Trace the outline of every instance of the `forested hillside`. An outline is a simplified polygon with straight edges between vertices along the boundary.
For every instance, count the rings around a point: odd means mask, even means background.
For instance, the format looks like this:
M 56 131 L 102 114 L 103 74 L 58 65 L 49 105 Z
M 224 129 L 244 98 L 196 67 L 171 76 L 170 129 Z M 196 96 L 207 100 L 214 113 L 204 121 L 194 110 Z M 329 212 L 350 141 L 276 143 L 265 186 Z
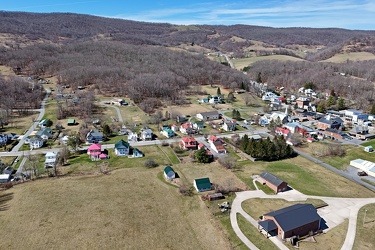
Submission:
M 0 64 L 21 68 L 23 73 L 31 75 L 55 75 L 59 80 L 59 84 L 75 86 L 81 85 L 87 86 L 106 95 L 128 96 L 149 113 L 163 101 L 179 104 L 184 102 L 184 95 L 190 86 L 216 83 L 228 87 L 246 86 L 259 76 L 272 87 L 283 86 L 295 91 L 307 82 L 313 82 L 319 91 L 334 90 L 352 100 L 360 98 L 357 103 L 365 106 L 374 100 L 375 60 L 358 62 L 332 63 L 320 62 L 340 53 L 363 52 L 375 53 L 375 31 L 346 30 L 341 29 L 277 28 L 243 25 L 222 26 L 204 25 L 181 26 L 162 23 L 150 23 L 66 13 L 41 14 L 17 12 L 0 12 Z M 234 57 L 263 56 L 262 60 L 253 64 L 246 68 L 248 76 L 216 61 L 207 59 L 207 54 L 212 52 L 225 53 Z M 301 58 L 303 62 L 279 61 L 267 60 L 267 55 L 286 55 Z M 339 76 L 339 72 L 344 73 L 347 77 Z

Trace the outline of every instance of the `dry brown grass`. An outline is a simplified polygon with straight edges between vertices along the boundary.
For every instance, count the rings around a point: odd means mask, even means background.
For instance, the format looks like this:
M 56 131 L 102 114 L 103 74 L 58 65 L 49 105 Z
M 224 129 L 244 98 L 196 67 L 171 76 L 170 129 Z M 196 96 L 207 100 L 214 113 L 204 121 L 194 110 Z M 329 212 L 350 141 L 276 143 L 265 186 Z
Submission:
M 16 186 L 5 193 L 13 193 L 14 198 L 6 203 L 7 209 L 0 211 L 0 234 L 16 236 L 17 240 L 13 237 L 2 237 L 2 246 L 8 249 L 229 249 L 229 244 L 223 233 L 211 219 L 204 206 L 197 196 L 191 197 L 184 197 L 178 194 L 178 189 L 159 180 L 156 175 L 163 169 L 132 168 L 117 170 L 109 175 L 74 177 L 54 179 L 47 179 Z
M 326 60 L 323 61 L 326 62 L 333 62 L 340 63 L 348 61 L 346 60 L 354 61 L 373 60 L 375 59 L 375 55 L 369 52 L 350 52 L 348 53 L 344 52 L 346 53 L 341 53 L 337 54 L 330 58 Z
M 15 76 L 15 74 L 12 69 L 12 68 L 2 65 L 0 65 L 0 75 L 7 76 Z
M 191 185 L 193 184 L 194 179 L 199 178 L 205 177 L 209 177 L 212 183 L 222 185 L 226 185 L 229 180 L 234 186 L 239 188 L 243 190 L 247 190 L 248 189 L 245 183 L 244 183 L 231 171 L 226 169 L 219 165 L 216 161 L 212 163 L 208 164 L 203 164 L 191 162 L 187 162 L 189 157 L 185 157 L 182 164 L 173 165 L 179 173 L 182 173 L 181 179 Z

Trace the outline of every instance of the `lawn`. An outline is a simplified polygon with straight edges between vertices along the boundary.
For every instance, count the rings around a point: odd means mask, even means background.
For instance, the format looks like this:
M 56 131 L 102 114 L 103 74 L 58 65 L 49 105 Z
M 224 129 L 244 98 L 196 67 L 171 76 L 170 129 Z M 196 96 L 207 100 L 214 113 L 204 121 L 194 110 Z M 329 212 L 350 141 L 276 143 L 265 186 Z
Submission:
M 374 149 L 375 147 L 375 139 L 373 139 L 371 140 L 366 142 L 360 145 L 367 147 L 365 146 L 371 146 L 369 145 L 373 146 Z
M 270 240 L 266 238 L 252 225 L 240 214 L 237 214 L 237 221 L 240 228 L 242 232 L 252 243 L 260 249 L 268 249 L 266 250 L 278 249 Z
M 177 189 L 159 180 L 157 176 L 162 168 L 150 169 L 140 167 L 129 169 L 125 168 L 114 171 L 108 175 L 99 175 L 46 179 L 18 185 L 3 193 L 0 202 L 7 208 L 0 211 L 0 235 L 17 235 L 17 241 L 12 237 L 3 237 L 2 244 L 8 249 L 188 249 L 229 249 L 230 245 L 224 234 L 211 219 L 212 217 L 206 210 L 204 203 L 197 196 L 189 197 L 180 196 Z
M 375 203 L 373 204 L 369 204 L 361 208 L 359 211 L 357 219 L 357 225 L 356 236 L 353 249 L 357 250 L 368 250 L 375 249 L 375 234 L 373 233 L 375 230 Z M 365 214 L 365 210 L 367 210 L 366 213 L 366 217 Z
M 353 160 L 360 158 L 365 160 L 374 161 L 375 155 L 372 153 L 365 152 L 363 148 L 361 147 L 354 146 L 350 145 L 347 145 L 346 147 L 345 145 L 346 153 L 344 156 L 335 156 L 323 157 L 319 159 L 341 170 L 345 170 L 347 166 L 351 165 L 350 164 L 350 161 Z
M 4 129 L 0 129 L 0 132 L 3 133 L 14 133 L 18 135 L 22 135 L 26 131 L 29 129 L 33 122 L 33 120 L 37 118 L 38 115 L 39 114 L 30 112 L 31 114 L 24 116 L 13 116 L 8 125 L 3 127 L 5 128 Z
M 243 167 L 240 171 L 236 171 L 235 174 L 246 183 L 251 185 L 252 180 L 251 176 L 255 174 L 259 174 L 265 171 L 269 171 L 287 182 L 290 186 L 307 195 L 339 197 L 373 197 L 375 193 L 323 167 L 300 156 L 297 157 L 276 162 L 268 162 L 258 161 L 254 162 L 250 161 L 241 161 L 237 162 Z

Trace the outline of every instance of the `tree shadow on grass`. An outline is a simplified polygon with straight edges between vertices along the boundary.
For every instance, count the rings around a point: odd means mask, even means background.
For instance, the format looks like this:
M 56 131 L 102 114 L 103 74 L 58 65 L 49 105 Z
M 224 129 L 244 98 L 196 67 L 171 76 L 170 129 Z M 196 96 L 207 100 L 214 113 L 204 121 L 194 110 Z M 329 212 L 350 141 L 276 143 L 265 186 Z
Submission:
M 5 211 L 9 209 L 9 204 L 8 206 L 7 202 L 13 199 L 13 193 L 9 193 L 5 194 L 1 194 L 0 197 L 0 212 L 3 211 Z

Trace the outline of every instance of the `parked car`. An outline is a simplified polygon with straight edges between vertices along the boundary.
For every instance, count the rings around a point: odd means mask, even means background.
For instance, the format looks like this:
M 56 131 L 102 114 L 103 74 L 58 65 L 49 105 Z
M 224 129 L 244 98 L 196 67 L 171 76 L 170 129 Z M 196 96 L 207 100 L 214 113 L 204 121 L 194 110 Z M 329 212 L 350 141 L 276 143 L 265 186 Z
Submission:
M 358 171 L 357 174 L 359 176 L 367 176 L 368 174 L 364 171 Z

